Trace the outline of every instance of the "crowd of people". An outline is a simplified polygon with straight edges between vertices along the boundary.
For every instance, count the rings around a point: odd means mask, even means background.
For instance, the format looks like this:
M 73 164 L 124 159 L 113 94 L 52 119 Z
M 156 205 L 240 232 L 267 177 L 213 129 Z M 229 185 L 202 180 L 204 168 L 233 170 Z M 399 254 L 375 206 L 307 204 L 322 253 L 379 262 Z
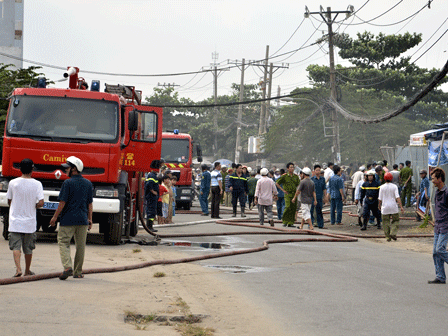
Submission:
M 264 215 L 266 211 L 269 224 L 274 227 L 273 204 L 277 201 L 277 214 L 285 226 L 293 227 L 297 217 L 297 203 L 300 198 L 302 217 L 300 229 L 306 224 L 311 231 L 316 221 L 319 228 L 323 228 L 322 205 L 330 201 L 331 225 L 342 224 L 342 206 L 346 194 L 341 167 L 330 162 L 325 170 L 317 163 L 312 169 L 305 167 L 296 175 L 295 164 L 290 161 L 286 166 L 286 171 L 262 169 L 255 171 L 236 163 L 229 171 L 217 161 L 211 174 L 207 165 L 202 166 L 200 198 L 203 215 L 208 216 L 208 196 L 211 192 L 211 218 L 219 218 L 219 203 L 232 204 L 234 218 L 237 214 L 237 205 L 240 205 L 241 216 L 245 217 L 246 202 L 250 207 L 258 206 L 260 224 L 264 226 Z M 53 227 L 59 217 L 58 244 L 63 271 L 59 278 L 64 281 L 70 276 L 83 279 L 82 269 L 84 258 L 87 233 L 92 226 L 93 202 L 93 184 L 81 175 L 85 164 L 78 158 L 72 156 L 62 165 L 69 179 L 63 182 L 58 199 L 58 207 L 49 223 Z M 362 230 L 367 230 L 367 222 L 372 215 L 377 221 L 377 229 L 383 228 L 387 241 L 397 240 L 399 209 L 404 212 L 403 204 L 411 205 L 412 179 L 411 161 L 407 161 L 401 168 L 395 164 L 390 172 L 385 161 L 378 165 L 362 165 L 357 172 L 352 174 L 353 198 L 359 209 L 359 224 Z M 32 177 L 34 165 L 31 159 L 23 159 L 20 164 L 21 176 L 10 181 L 7 196 L 9 207 L 9 247 L 12 252 L 16 270 L 14 277 L 36 275 L 30 268 L 36 239 L 36 209 L 44 205 L 43 184 Z M 444 263 L 448 263 L 448 189 L 445 184 L 445 172 L 440 168 L 434 168 L 430 175 L 435 188 L 434 203 L 434 242 L 433 255 L 436 277 L 430 284 L 446 284 Z M 157 217 L 160 223 L 169 223 L 174 215 L 176 178 L 166 169 L 154 166 L 146 178 L 145 187 L 147 226 L 154 232 L 153 224 Z M 420 170 L 421 181 L 419 190 L 416 196 L 418 205 L 422 204 L 427 208 L 430 197 L 429 181 L 427 170 Z M 70 242 L 73 237 L 77 248 L 73 264 L 71 259 Z M 25 271 L 21 266 L 21 254 L 23 250 L 25 260 Z
M 200 193 L 199 197 L 203 216 L 209 216 L 208 203 L 211 202 L 211 218 L 219 218 L 219 205 L 232 206 L 233 212 L 232 216 L 236 218 L 239 206 L 241 217 L 245 217 L 246 205 L 249 209 L 258 206 L 260 224 L 264 224 L 264 212 L 269 222 L 273 226 L 273 206 L 276 202 L 277 216 L 285 227 L 294 227 L 297 217 L 297 210 L 299 203 L 302 216 L 301 229 L 306 224 L 311 231 L 316 226 L 321 229 L 325 227 L 322 212 L 323 204 L 330 204 L 330 225 L 342 225 L 342 207 L 349 193 L 346 182 L 351 181 L 351 198 L 358 208 L 358 223 L 363 231 L 367 229 L 367 223 L 372 223 L 376 219 L 376 226 L 381 229 L 381 223 L 387 223 L 384 228 L 387 239 L 396 239 L 396 231 L 398 227 L 398 206 L 402 209 L 404 204 L 410 208 L 412 195 L 412 170 L 410 161 L 400 165 L 394 164 L 390 172 L 386 160 L 360 166 L 357 171 L 328 162 L 324 170 L 320 164 L 315 164 L 312 169 L 308 167 L 300 169 L 292 162 L 287 163 L 284 169 L 254 169 L 236 163 L 229 167 L 223 166 L 217 161 L 210 174 L 208 165 L 202 165 Z M 429 181 L 426 170 L 421 170 L 421 183 L 419 191 L 416 195 L 417 203 L 425 207 L 429 199 Z

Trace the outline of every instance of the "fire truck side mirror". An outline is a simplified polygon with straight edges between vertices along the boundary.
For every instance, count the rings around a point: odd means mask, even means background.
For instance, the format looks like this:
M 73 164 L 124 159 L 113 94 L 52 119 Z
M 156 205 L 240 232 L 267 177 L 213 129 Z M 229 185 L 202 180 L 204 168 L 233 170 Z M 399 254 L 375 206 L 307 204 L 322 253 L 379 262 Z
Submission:
M 135 110 L 133 110 L 129 112 L 128 123 L 128 127 L 129 131 L 136 131 L 138 128 L 138 112 Z
M 200 144 L 197 144 L 196 148 L 197 152 L 197 160 L 198 162 L 202 162 L 203 161 L 202 154 L 202 150 Z

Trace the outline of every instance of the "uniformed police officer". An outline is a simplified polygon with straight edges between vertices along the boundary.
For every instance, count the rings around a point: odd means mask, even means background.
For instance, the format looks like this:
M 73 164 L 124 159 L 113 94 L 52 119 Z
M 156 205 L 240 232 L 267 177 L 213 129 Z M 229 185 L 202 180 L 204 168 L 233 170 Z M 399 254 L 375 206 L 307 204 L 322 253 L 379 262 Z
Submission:
M 245 212 L 245 208 L 246 198 L 249 190 L 248 189 L 247 179 L 243 172 L 242 165 L 237 163 L 235 173 L 229 176 L 230 188 L 232 195 L 232 199 L 233 213 L 232 217 L 236 217 L 238 200 L 240 201 L 241 211 L 241 217 L 246 217 Z
M 285 207 L 283 211 L 282 221 L 284 226 L 293 227 L 295 220 L 295 215 L 297 208 L 297 201 L 292 202 L 297 188 L 300 183 L 300 178 L 294 173 L 295 167 L 294 163 L 291 162 L 286 165 L 287 173 L 283 174 L 276 182 L 276 187 L 284 192 Z
M 378 202 L 380 183 L 375 180 L 375 171 L 371 170 L 366 173 L 368 180 L 362 184 L 361 189 L 361 201 L 362 199 L 364 204 L 363 215 L 363 225 L 361 230 L 366 230 L 368 221 L 370 216 L 370 210 L 374 216 L 377 220 L 377 228 L 381 230 L 381 214 L 378 207 Z

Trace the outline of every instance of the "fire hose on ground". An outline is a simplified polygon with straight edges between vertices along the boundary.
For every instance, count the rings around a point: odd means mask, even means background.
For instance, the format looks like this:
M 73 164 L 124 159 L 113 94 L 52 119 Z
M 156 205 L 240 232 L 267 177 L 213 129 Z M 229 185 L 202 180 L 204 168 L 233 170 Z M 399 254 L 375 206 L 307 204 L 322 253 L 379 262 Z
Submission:
M 223 252 L 179 259 L 163 260 L 156 260 L 137 264 L 120 266 L 98 268 L 94 268 L 83 270 L 83 274 L 92 274 L 120 272 L 139 269 L 159 265 L 170 265 L 233 256 L 264 251 L 269 249 L 269 245 L 278 244 L 304 242 L 356 242 L 360 238 L 378 238 L 383 236 L 375 235 L 364 235 L 334 234 L 309 230 L 290 229 L 257 225 L 255 221 L 247 220 L 237 221 L 219 220 L 215 223 L 227 225 L 242 226 L 253 228 L 262 228 L 266 231 L 221 232 L 205 234 L 204 233 L 182 234 L 157 235 L 148 228 L 140 213 L 140 219 L 145 230 L 151 235 L 157 238 L 201 237 L 235 235 L 257 235 L 261 234 L 282 235 L 308 235 L 308 237 L 283 239 L 277 239 L 265 240 L 260 247 L 246 249 L 235 251 Z M 0 279 L 0 285 L 8 285 L 17 283 L 57 278 L 62 272 L 54 272 L 48 273 L 16 278 L 10 278 Z M 433 235 L 399 235 L 400 238 L 431 237 Z
M 340 234 L 333 234 L 312 230 L 290 229 L 277 227 L 261 226 L 256 221 L 248 219 L 236 221 L 222 220 L 217 220 L 216 223 L 225 225 L 242 226 L 253 228 L 262 228 L 266 230 L 257 232 L 253 231 L 205 233 L 180 234 L 158 235 L 149 229 L 143 217 L 142 213 L 138 211 L 140 221 L 147 232 L 156 238 L 202 237 L 213 236 L 240 235 L 262 235 L 266 234 L 275 235 L 308 235 L 308 237 L 283 239 L 277 239 L 265 240 L 260 247 L 246 249 L 235 251 L 223 252 L 179 259 L 164 260 L 164 259 L 130 265 L 87 269 L 83 270 L 83 274 L 93 274 L 119 272 L 139 269 L 159 265 L 169 265 L 225 257 L 264 251 L 269 249 L 269 245 L 284 243 L 309 242 L 356 242 L 360 238 L 384 238 L 384 236 L 376 235 Z M 55 278 L 60 276 L 62 272 L 53 272 L 44 274 L 0 279 L 0 285 L 5 285 L 26 282 L 42 280 Z M 433 237 L 433 235 L 427 234 L 409 234 L 407 235 L 398 235 L 397 238 L 412 238 Z M 310 235 L 315 237 L 309 237 Z

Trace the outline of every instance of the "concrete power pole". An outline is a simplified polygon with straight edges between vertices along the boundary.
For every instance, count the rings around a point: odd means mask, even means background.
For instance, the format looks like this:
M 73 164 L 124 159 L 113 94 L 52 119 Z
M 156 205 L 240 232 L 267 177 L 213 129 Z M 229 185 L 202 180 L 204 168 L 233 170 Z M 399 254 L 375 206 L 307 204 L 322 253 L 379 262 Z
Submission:
M 237 121 L 237 133 L 236 138 L 235 159 L 235 163 L 239 163 L 241 151 L 241 126 L 242 116 L 243 106 L 241 103 L 239 106 Z M 242 59 L 241 67 L 241 73 L 240 94 L 239 98 L 240 102 L 242 102 L 244 98 L 244 81 L 245 63 L 245 59 Z
M 217 107 L 215 106 L 214 108 L 213 125 L 215 133 L 214 134 L 214 155 L 215 159 L 217 158 L 218 142 L 218 114 L 219 112 Z M 217 102 L 217 84 L 218 72 L 217 67 L 215 64 L 213 73 L 214 77 L 214 103 L 216 106 Z
M 347 11 L 331 11 L 331 7 L 327 7 L 326 13 L 321 5 L 320 12 L 310 12 L 306 6 L 305 17 L 307 18 L 311 15 L 319 14 L 326 24 L 327 24 L 328 28 L 329 55 L 330 61 L 330 95 L 332 99 L 336 100 L 337 95 L 336 90 L 336 78 L 335 74 L 334 53 L 334 45 L 333 38 L 334 38 L 332 26 L 338 14 L 345 14 L 350 17 L 354 10 L 353 6 L 349 6 Z M 341 162 L 340 145 L 339 129 L 338 116 L 336 111 L 333 107 L 331 110 L 331 118 L 333 126 L 333 145 L 332 149 L 333 157 L 334 162 L 338 164 Z M 332 14 L 337 14 L 333 17 L 332 19 Z
M 217 83 L 218 75 L 223 71 L 227 71 L 230 69 L 218 69 L 218 67 L 217 60 L 219 55 L 217 52 L 213 52 L 212 55 L 213 63 L 212 63 L 210 68 L 212 73 L 214 77 L 213 85 L 214 97 L 214 103 L 216 106 L 217 102 Z M 213 150 L 214 158 L 216 159 L 217 158 L 218 150 L 218 121 L 219 109 L 215 106 L 213 110 L 213 119 L 214 139 Z M 206 69 L 203 66 L 202 70 Z
M 268 73 L 269 48 L 269 44 L 266 47 L 266 54 L 264 66 L 264 77 L 262 85 L 262 100 L 266 99 L 266 85 Z M 259 135 L 261 135 L 266 132 L 265 131 L 265 127 L 266 103 L 267 102 L 263 101 L 261 103 L 261 107 L 259 125 Z
M 267 127 L 269 119 L 270 113 L 270 100 L 266 100 L 268 101 L 265 101 L 266 106 L 265 109 L 264 124 L 264 128 L 263 130 L 265 134 L 267 131 Z M 270 63 L 269 71 L 268 86 L 267 98 L 269 99 L 271 98 L 272 88 L 273 67 L 273 63 Z
M 280 64 L 276 65 L 272 63 L 270 65 L 270 70 L 268 66 L 269 62 L 269 45 L 266 48 L 266 56 L 263 62 L 251 62 L 251 65 L 254 65 L 263 68 L 264 72 L 264 76 L 262 82 L 262 99 L 265 100 L 267 95 L 270 99 L 271 92 L 272 80 L 272 74 L 280 68 L 289 68 L 289 64 L 285 63 Z M 266 127 L 269 114 L 269 110 L 268 108 L 269 104 L 265 101 L 261 103 L 261 107 L 259 125 L 259 135 L 266 133 Z M 267 88 L 267 84 L 270 83 Z M 269 74 L 269 79 L 267 78 Z M 269 90 L 269 93 L 266 91 Z

